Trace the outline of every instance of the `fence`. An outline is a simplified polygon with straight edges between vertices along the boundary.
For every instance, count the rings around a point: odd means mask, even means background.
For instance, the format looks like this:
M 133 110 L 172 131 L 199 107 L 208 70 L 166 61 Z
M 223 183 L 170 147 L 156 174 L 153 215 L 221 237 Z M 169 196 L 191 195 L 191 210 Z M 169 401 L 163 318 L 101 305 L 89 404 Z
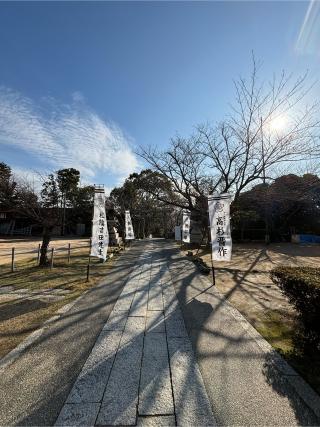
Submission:
M 6 249 L 0 251 L 0 268 L 10 265 L 11 272 L 15 271 L 15 266 L 17 261 L 31 261 L 34 257 L 35 265 L 39 265 L 40 258 L 41 252 L 41 244 L 39 243 L 37 248 L 28 250 L 19 249 L 19 247 L 14 247 Z M 89 257 L 91 245 L 91 241 L 87 240 L 89 241 L 82 244 L 75 246 L 69 243 L 65 246 L 55 247 L 57 246 L 48 246 L 47 255 L 50 261 L 50 267 L 52 268 L 54 264 L 54 258 L 61 254 L 65 254 L 64 258 L 69 265 L 72 257 L 84 257 L 83 253 L 79 253 L 79 250 L 88 249 L 88 257 Z
M 80 259 L 80 268 L 85 268 L 86 276 L 86 280 L 90 281 L 90 273 L 92 261 L 90 254 L 91 250 L 91 238 L 81 244 L 76 245 L 69 243 L 63 246 L 48 246 L 47 255 L 49 263 L 49 267 L 51 270 L 55 266 L 61 265 L 61 260 L 64 267 L 67 262 L 68 265 L 72 263 L 71 261 L 77 258 L 85 258 L 84 266 Z M 6 273 L 13 273 L 17 270 L 39 265 L 41 253 L 41 244 L 39 243 L 37 248 L 28 250 L 23 250 L 24 248 L 14 247 L 2 249 L 0 247 L 0 275 Z M 122 247 L 109 247 L 108 254 L 109 258 L 113 257 L 113 254 L 119 252 Z M 17 263 L 24 261 L 22 268 L 17 268 Z M 97 263 L 101 263 L 101 260 L 97 259 Z

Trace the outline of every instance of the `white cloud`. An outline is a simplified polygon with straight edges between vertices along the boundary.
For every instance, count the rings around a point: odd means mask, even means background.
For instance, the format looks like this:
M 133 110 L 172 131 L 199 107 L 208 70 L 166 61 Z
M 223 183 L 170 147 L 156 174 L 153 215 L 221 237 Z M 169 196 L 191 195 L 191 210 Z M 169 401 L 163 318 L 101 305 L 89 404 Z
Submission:
M 84 97 L 78 92 L 72 94 L 73 102 L 69 104 L 62 104 L 53 99 L 42 100 L 41 105 L 36 105 L 34 101 L 8 88 L 0 87 L 0 144 L 6 144 L 12 147 L 16 147 L 38 158 L 52 168 L 62 168 L 73 167 L 79 169 L 83 178 L 92 181 L 96 174 L 106 173 L 114 176 L 118 181 L 139 168 L 138 161 L 132 149 L 132 142 L 115 123 L 107 123 L 86 105 Z
M 73 101 L 78 102 L 85 102 L 85 98 L 81 92 L 77 91 L 76 91 L 72 93 L 72 97 Z
M 320 2 L 317 0 L 311 0 L 307 9 L 296 43 L 295 48 L 297 53 L 304 54 L 315 54 L 319 56 L 320 52 L 319 48 L 320 36 Z

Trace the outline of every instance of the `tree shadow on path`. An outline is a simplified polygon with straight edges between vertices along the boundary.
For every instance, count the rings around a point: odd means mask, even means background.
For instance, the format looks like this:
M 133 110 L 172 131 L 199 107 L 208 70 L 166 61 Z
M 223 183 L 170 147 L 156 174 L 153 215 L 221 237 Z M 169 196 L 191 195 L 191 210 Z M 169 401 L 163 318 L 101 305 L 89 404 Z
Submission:
M 210 283 L 207 279 L 199 279 L 200 274 L 192 263 L 171 245 L 167 247 L 166 252 L 169 261 L 172 278 L 185 320 L 186 326 L 208 390 L 215 415 L 219 424 L 256 425 L 263 423 L 267 425 L 288 425 L 288 423 L 300 425 L 320 425 L 320 421 L 314 413 L 297 394 L 281 374 L 281 358 L 274 356 L 274 352 L 263 351 L 256 341 L 257 333 L 251 334 L 244 328 L 230 312 L 227 300 L 241 284 L 252 269 L 256 267 L 263 253 L 259 254 L 248 270 L 237 277 L 235 286 L 230 289 L 226 296 L 222 296 Z M 248 291 L 247 298 L 255 298 Z

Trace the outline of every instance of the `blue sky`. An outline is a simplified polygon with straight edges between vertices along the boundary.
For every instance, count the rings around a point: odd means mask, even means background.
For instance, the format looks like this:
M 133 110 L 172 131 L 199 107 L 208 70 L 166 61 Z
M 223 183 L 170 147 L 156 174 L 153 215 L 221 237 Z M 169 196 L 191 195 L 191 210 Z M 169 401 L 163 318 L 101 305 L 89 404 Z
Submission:
M 229 112 L 229 104 L 233 98 L 233 79 L 250 73 L 251 50 L 262 63 L 261 77 L 267 79 L 284 68 L 289 72 L 302 73 L 309 69 L 310 79 L 318 77 L 320 69 L 320 2 L 237 2 L 0 2 L 0 160 L 9 163 L 19 174 L 28 169 L 44 172 L 72 166 L 79 168 L 85 182 L 104 183 L 109 189 L 122 181 L 127 174 L 144 166 L 135 154 L 136 146 L 149 144 L 165 147 L 176 133 L 188 135 L 198 122 L 221 120 Z M 319 97 L 319 84 L 310 96 Z

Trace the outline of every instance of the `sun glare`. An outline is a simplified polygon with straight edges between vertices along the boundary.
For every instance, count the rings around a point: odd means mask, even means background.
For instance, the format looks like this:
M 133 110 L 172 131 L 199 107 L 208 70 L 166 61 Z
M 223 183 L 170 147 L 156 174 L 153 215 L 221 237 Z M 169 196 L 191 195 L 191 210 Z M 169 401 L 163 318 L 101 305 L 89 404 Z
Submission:
M 287 125 L 287 118 L 284 116 L 277 116 L 270 121 L 270 130 L 276 132 L 283 132 L 285 129 Z

